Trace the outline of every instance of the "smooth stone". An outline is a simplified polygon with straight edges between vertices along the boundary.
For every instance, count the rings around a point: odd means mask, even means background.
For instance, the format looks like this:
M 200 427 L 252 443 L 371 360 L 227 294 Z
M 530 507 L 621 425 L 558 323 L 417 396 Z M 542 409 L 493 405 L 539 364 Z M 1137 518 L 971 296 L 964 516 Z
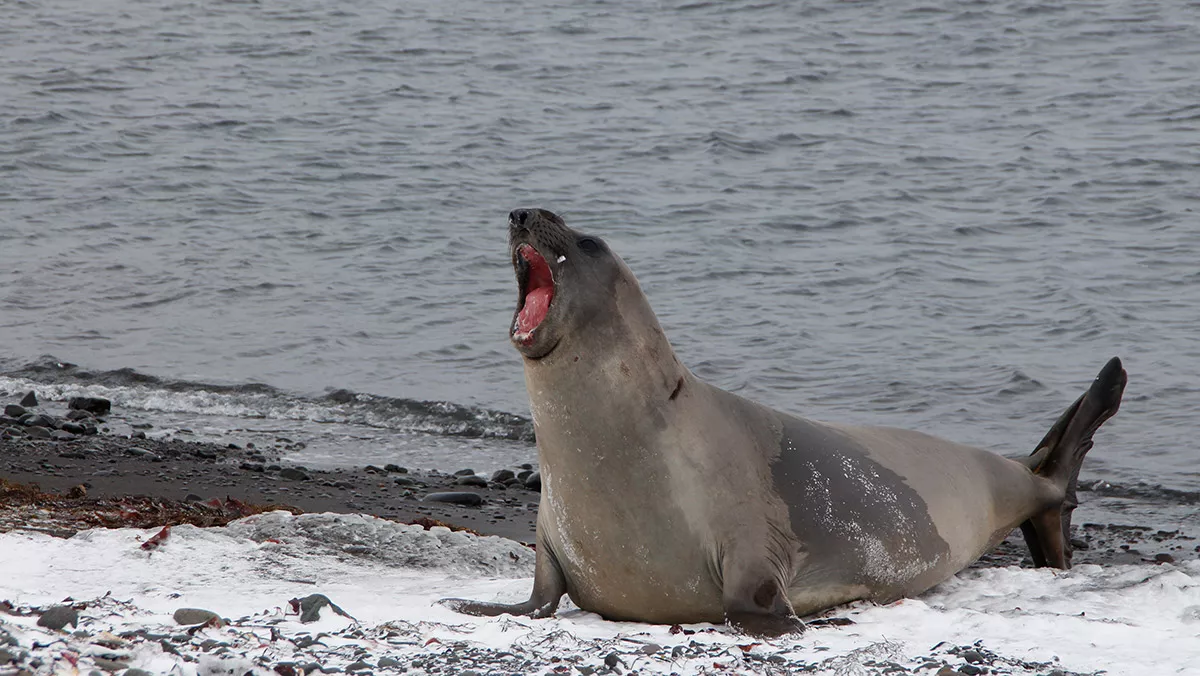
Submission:
M 484 487 L 488 486 L 488 481 L 484 478 L 474 474 L 460 477 L 456 482 L 457 485 Z
M 57 441 L 68 441 L 74 439 L 76 436 L 68 431 L 54 429 L 50 431 L 50 437 Z
M 298 481 L 306 481 L 312 478 L 304 471 L 294 467 L 285 467 L 279 471 L 279 476 L 284 479 Z
M 126 449 L 126 454 L 135 457 L 156 457 L 156 454 L 148 450 L 135 447 L 130 447 Z
M 404 467 L 394 464 L 390 463 L 385 465 L 385 470 L 390 473 L 408 473 L 408 469 Z
M 15 404 L 7 404 L 4 409 L 4 414 L 10 417 L 19 419 L 29 413 L 26 409 L 19 405 Z
M 68 409 L 83 410 L 99 415 L 107 414 L 111 409 L 111 401 L 100 397 L 71 397 L 68 402 Z
M 515 474 L 512 470 L 506 469 L 496 470 L 492 475 L 491 480 L 495 482 L 503 483 L 511 479 L 515 478 Z
M 1160 553 L 1154 556 L 1154 561 L 1161 563 L 1175 563 L 1175 558 L 1171 554 L 1167 553 Z
M 525 488 L 540 492 L 541 488 L 541 479 L 540 472 L 532 472 L 524 481 Z
M 468 492 L 455 491 L 451 492 L 437 492 L 426 495 L 422 501 L 435 502 L 439 502 L 469 506 L 478 506 L 483 504 L 483 498 L 479 494 Z
M 401 486 L 408 486 L 415 485 L 417 482 L 413 479 L 408 477 L 395 477 L 393 480 L 394 483 Z
M 49 628 L 53 630 L 62 630 L 67 624 L 78 627 L 78 613 L 72 606 L 54 606 L 44 612 L 38 620 L 37 625 Z
M 70 420 L 90 419 L 94 417 L 91 413 L 85 410 L 69 410 L 65 417 Z
M 87 428 L 85 425 L 75 422 L 64 422 L 61 427 L 62 431 L 75 435 L 83 435 L 87 433 Z
M 56 428 L 59 426 L 53 417 L 41 414 L 37 414 L 30 417 L 23 418 L 24 424 L 28 426 L 32 426 L 48 428 Z
M 27 408 L 30 408 L 39 406 L 38 400 L 34 391 L 30 391 L 20 400 L 20 405 Z
M 174 621 L 181 625 L 195 625 L 204 624 L 215 620 L 218 625 L 222 625 L 223 623 L 219 615 L 211 611 L 197 608 L 179 608 L 174 612 L 173 617 Z
M 461 476 L 474 475 L 475 471 L 472 469 L 460 469 L 453 474 L 456 476 Z
M 26 435 L 32 438 L 47 439 L 51 438 L 50 430 L 43 427 L 31 426 L 24 431 Z
M 401 661 L 394 658 L 385 656 L 380 658 L 378 662 L 378 668 L 384 669 L 382 668 L 398 667 L 403 664 Z
M 520 480 L 523 483 L 527 478 L 533 474 L 533 471 L 529 470 L 523 470 L 516 475 L 516 478 Z

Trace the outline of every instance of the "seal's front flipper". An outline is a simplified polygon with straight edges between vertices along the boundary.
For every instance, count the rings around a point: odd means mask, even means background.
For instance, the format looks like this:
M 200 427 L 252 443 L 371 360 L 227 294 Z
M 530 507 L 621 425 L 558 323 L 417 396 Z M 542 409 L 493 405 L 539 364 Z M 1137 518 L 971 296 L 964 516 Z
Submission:
M 534 587 L 530 597 L 527 601 L 517 604 L 504 604 L 453 598 L 442 599 L 437 602 L 457 612 L 479 616 L 495 616 L 503 614 L 522 615 L 538 618 L 552 617 L 566 591 L 566 580 L 548 545 L 538 537 L 535 565 Z
M 1117 412 L 1127 378 L 1119 358 L 1114 357 L 1106 364 L 1087 391 L 1055 423 L 1030 457 L 1029 466 L 1036 474 L 1052 481 L 1063 491 L 1064 500 L 1033 516 L 1020 526 L 1036 566 L 1066 569 L 1070 567 L 1073 550 L 1070 541 L 1070 525 L 1072 513 L 1078 504 L 1076 492 L 1079 471 L 1085 455 L 1093 446 L 1093 436 L 1101 424 Z
M 741 631 L 755 636 L 771 638 L 804 631 L 805 625 L 796 615 L 786 595 L 777 581 L 772 577 L 763 577 L 754 585 L 752 580 L 744 580 L 740 584 L 735 582 L 732 588 L 727 587 L 724 593 L 724 605 L 726 621 L 733 627 Z

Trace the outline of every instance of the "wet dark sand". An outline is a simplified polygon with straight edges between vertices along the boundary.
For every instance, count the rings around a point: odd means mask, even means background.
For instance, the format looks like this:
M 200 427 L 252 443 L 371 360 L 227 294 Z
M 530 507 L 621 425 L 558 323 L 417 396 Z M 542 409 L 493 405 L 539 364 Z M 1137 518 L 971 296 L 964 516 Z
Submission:
M 517 487 L 459 485 L 460 476 L 429 470 L 389 471 L 378 467 L 319 470 L 278 464 L 269 449 L 229 447 L 184 440 L 139 439 L 103 433 L 60 441 L 24 438 L 0 438 L 0 478 L 26 485 L 34 484 L 42 491 L 56 496 L 37 503 L 39 518 L 59 525 L 41 528 L 62 535 L 93 525 L 169 525 L 206 503 L 223 506 L 226 519 L 238 517 L 239 504 L 287 507 L 306 512 L 364 513 L 409 523 L 430 519 L 485 534 L 503 536 L 527 543 L 533 542 L 539 492 Z M 1086 522 L 1083 508 L 1077 514 L 1074 536 L 1078 546 L 1074 563 L 1146 563 L 1197 558 L 1198 543 L 1187 534 L 1135 525 Z M 976 566 L 1032 565 L 1018 530 Z M 8 498 L 0 498 L 0 531 L 21 527 L 31 512 L 18 510 L 12 492 Z M 480 506 L 466 506 L 423 501 L 425 495 L 441 491 L 466 491 L 482 497 Z M 152 508 L 121 507 L 114 512 L 114 503 L 136 496 L 152 500 Z M 102 521 L 76 518 L 89 510 L 109 510 Z M 136 512 L 140 519 L 114 524 L 112 514 Z

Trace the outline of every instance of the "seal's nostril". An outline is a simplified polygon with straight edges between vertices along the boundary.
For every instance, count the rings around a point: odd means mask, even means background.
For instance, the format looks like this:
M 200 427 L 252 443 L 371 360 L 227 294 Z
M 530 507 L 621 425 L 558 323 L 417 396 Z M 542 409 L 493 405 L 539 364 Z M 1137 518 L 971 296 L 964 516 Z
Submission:
M 524 226 L 526 223 L 530 215 L 530 211 L 525 209 L 518 209 L 510 212 L 509 219 L 510 223 L 519 226 Z

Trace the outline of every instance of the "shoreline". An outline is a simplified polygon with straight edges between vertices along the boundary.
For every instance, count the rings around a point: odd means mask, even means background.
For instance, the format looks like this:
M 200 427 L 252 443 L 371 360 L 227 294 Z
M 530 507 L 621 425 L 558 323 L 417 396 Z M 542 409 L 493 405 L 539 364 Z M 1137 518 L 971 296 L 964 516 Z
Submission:
M 242 516 L 272 509 L 371 515 L 399 522 L 438 525 L 508 538 L 526 544 L 534 543 L 539 494 L 507 474 L 497 476 L 501 481 L 434 470 L 407 469 L 395 465 L 316 469 L 279 462 L 283 448 L 152 438 L 135 429 L 129 436 L 113 433 L 101 415 L 97 434 L 60 435 L 60 439 L 32 438 L 0 424 L 0 479 L 10 483 L 0 485 L 0 532 L 25 528 L 65 537 L 89 527 L 153 527 L 183 523 L 221 525 Z M 1086 492 L 1074 525 L 1075 564 L 1160 563 L 1200 558 L 1200 544 L 1188 533 L 1137 524 L 1096 522 L 1089 515 L 1088 502 L 1102 497 Z M 1032 566 L 1019 530 L 1015 531 L 995 549 L 971 567 Z M 424 496 L 440 492 L 470 493 L 474 505 L 426 501 Z

